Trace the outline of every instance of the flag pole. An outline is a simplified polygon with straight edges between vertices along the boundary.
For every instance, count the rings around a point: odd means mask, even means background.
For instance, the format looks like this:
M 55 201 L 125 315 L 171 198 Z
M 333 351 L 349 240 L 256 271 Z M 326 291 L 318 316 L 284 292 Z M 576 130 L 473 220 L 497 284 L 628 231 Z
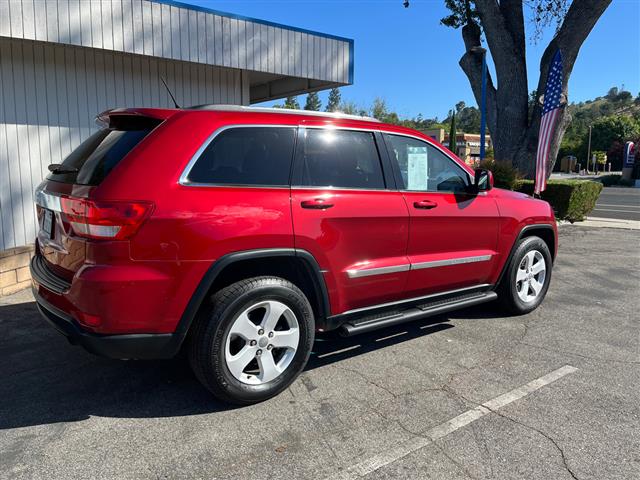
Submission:
M 486 98 L 487 76 L 487 65 L 486 60 L 487 50 L 481 46 L 478 45 L 471 48 L 470 52 L 481 55 L 482 57 L 481 89 L 481 96 L 480 107 L 481 115 L 480 138 L 480 162 L 484 161 L 485 155 L 486 123 Z

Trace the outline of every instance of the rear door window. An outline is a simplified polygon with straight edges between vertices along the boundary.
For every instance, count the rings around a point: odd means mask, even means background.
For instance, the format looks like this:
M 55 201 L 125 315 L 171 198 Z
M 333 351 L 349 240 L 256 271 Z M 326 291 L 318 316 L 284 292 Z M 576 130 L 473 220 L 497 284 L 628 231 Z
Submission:
M 330 187 L 361 189 L 384 189 L 385 185 L 383 173 L 378 152 L 373 133 L 361 131 L 307 128 L 305 132 L 305 139 L 301 155 L 302 174 L 301 181 L 301 186 Z
M 102 129 L 92 135 L 70 154 L 63 162 L 57 173 L 51 173 L 47 179 L 59 182 L 94 186 L 100 184 L 117 164 L 137 145 L 151 132 L 152 128 L 129 130 Z
M 235 127 L 223 131 L 216 136 L 199 157 L 187 175 L 187 183 L 223 185 L 258 186 L 288 186 L 296 132 L 296 127 Z

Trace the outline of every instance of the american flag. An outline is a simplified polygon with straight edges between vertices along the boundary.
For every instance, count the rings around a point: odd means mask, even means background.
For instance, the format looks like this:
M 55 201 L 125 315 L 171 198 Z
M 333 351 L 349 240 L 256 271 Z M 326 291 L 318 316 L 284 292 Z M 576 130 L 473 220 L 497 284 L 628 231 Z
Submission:
M 547 181 L 546 169 L 548 162 L 551 142 L 556 124 L 556 120 L 562 106 L 562 89 L 563 75 L 562 56 L 560 50 L 557 50 L 552 62 L 548 73 L 543 102 L 543 108 L 539 135 L 536 162 L 536 173 L 534 191 L 535 194 L 539 194 L 546 189 Z

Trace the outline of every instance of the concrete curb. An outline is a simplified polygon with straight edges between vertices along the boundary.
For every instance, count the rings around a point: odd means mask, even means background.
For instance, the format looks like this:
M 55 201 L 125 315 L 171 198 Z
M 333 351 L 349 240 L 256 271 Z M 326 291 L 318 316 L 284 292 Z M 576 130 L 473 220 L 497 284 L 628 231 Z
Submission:
M 587 217 L 585 221 L 573 223 L 573 225 L 586 227 L 607 228 L 613 228 L 635 230 L 640 230 L 640 221 L 634 220 L 628 220 L 594 217 Z M 569 223 L 563 223 L 558 226 L 566 225 Z

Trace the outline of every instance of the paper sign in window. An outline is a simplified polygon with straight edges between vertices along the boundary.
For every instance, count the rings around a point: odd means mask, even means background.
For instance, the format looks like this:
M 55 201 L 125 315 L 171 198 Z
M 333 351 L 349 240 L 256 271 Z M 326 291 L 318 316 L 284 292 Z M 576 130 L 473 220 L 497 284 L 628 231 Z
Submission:
M 426 147 L 407 147 L 407 152 L 408 168 L 407 189 L 412 190 L 428 190 L 428 155 Z

